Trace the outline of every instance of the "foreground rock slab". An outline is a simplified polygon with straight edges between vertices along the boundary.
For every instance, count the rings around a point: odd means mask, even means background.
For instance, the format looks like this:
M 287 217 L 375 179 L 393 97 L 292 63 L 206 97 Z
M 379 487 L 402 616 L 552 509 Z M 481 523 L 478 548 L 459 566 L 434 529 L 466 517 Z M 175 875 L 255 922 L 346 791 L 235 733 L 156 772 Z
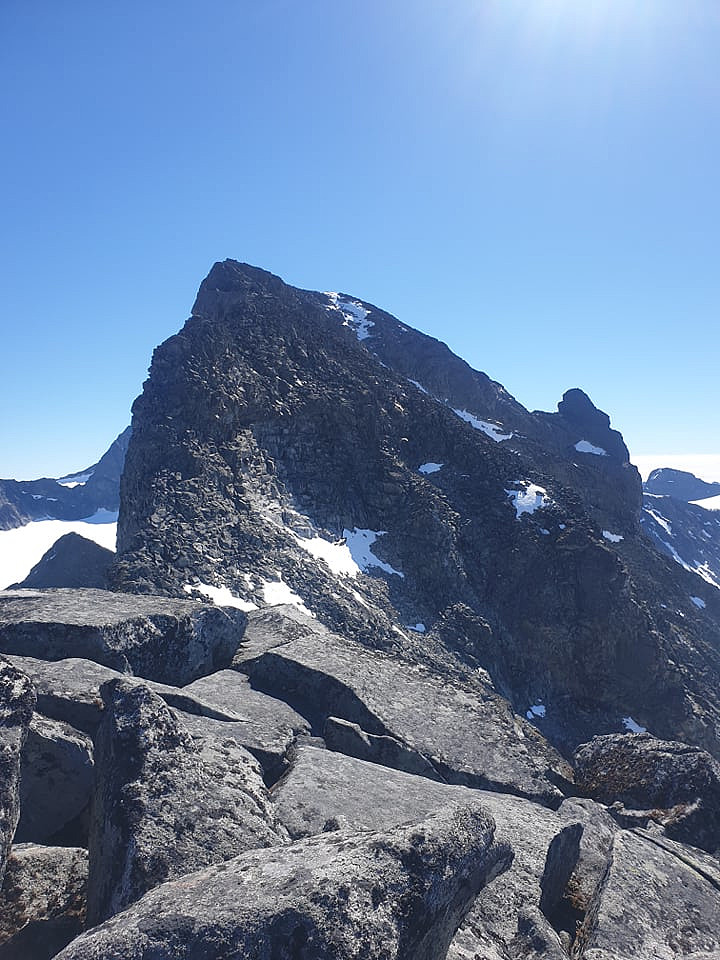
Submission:
M 457 803 L 481 803 L 496 822 L 496 837 L 510 844 L 515 854 L 511 868 L 480 893 L 453 945 L 449 958 L 473 957 L 477 954 L 485 958 L 503 957 L 501 945 L 508 947 L 518 935 L 518 915 L 524 910 L 534 908 L 537 924 L 545 929 L 548 939 L 560 948 L 558 938 L 539 906 L 551 913 L 575 866 L 578 852 L 570 843 L 563 857 L 548 857 L 552 843 L 570 826 L 574 832 L 571 839 L 578 839 L 578 824 L 540 805 L 514 796 L 444 784 L 303 744 L 299 749 L 290 771 L 272 792 L 278 815 L 294 837 L 314 835 L 335 827 L 362 829 L 383 829 L 422 818 Z M 544 884 L 550 892 L 543 900 Z
M 58 956 L 58 960 L 88 960 L 109 956 L 117 960 L 192 960 L 247 960 L 248 956 L 276 960 L 374 960 L 443 960 L 456 929 L 478 892 L 512 861 L 509 847 L 493 842 L 493 822 L 478 806 L 460 806 L 413 825 L 382 832 L 337 831 L 286 846 L 244 854 L 233 860 L 157 888 L 124 913 L 78 938 Z
M 79 848 L 38 846 L 34 844 L 20 844 L 13 847 L 0 896 L 0 959 L 5 960 L 49 960 L 83 930 L 85 921 L 87 874 L 87 851 Z
M 47 591 L 29 590 L 0 591 L 0 652 L 49 660 L 58 660 L 72 657 L 89 659 L 124 673 L 174 685 L 182 685 L 230 664 L 244 627 L 245 615 L 238 610 L 161 597 L 131 595 L 91 589 L 52 589 Z
M 0 883 L 4 875 L 6 861 L 18 822 L 20 811 L 20 797 L 19 790 L 21 763 L 21 755 L 36 702 L 35 692 L 28 678 L 7 661 L 0 659 Z
M 280 643 L 276 612 L 263 650 L 264 619 L 256 618 L 249 623 L 245 642 L 236 654 L 234 665 L 248 674 L 255 687 L 287 702 L 310 720 L 320 734 L 329 716 L 356 725 L 369 736 L 396 740 L 396 748 L 391 750 L 387 739 L 369 747 L 369 756 L 386 761 L 396 760 L 407 770 L 411 754 L 415 754 L 415 771 L 430 766 L 439 780 L 534 798 L 550 806 L 558 806 L 564 795 L 555 783 L 572 774 L 563 760 L 532 726 L 514 714 L 507 702 L 479 677 L 442 676 L 423 665 L 394 658 L 343 639 L 307 617 L 287 619 L 287 635 L 294 638 Z
M 122 910 L 157 885 L 209 865 L 231 859 L 245 850 L 282 843 L 287 835 L 276 825 L 258 764 L 235 740 L 194 740 L 163 701 L 144 686 L 133 681 L 113 679 L 100 688 L 106 713 L 95 739 L 96 784 L 90 824 L 88 922 L 93 925 Z
M 652 820 L 662 825 L 667 836 L 714 853 L 720 853 L 720 764 L 706 751 L 688 744 L 660 740 L 648 734 L 629 734 L 598 737 L 579 748 L 575 755 L 576 783 L 579 791 L 606 804 L 618 804 L 621 808 L 616 812 L 621 822 Z

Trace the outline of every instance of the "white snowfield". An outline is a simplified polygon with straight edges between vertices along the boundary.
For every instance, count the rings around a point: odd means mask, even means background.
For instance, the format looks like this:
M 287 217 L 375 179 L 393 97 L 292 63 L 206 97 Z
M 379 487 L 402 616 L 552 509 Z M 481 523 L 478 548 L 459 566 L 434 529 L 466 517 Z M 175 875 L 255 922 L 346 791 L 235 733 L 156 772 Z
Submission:
M 695 606 L 699 609 L 706 609 L 706 603 L 701 597 L 691 596 L 690 599 Z
M 362 571 L 356 562 L 347 543 L 334 543 L 320 537 L 308 538 L 295 537 L 300 547 L 316 558 L 324 561 L 335 576 L 344 576 L 355 577 Z
M 516 481 L 517 485 L 521 485 L 521 489 L 506 489 L 505 491 L 512 500 L 513 505 L 516 511 L 516 519 L 519 520 L 524 513 L 532 514 L 537 510 L 547 506 L 551 502 L 547 496 L 547 491 L 543 488 L 527 481 Z
M 602 456 L 608 456 L 607 451 L 600 447 L 596 446 L 585 440 L 581 440 L 574 445 L 577 452 Z
M 713 511 L 720 510 L 720 495 L 701 500 L 691 501 L 692 504 L 699 506 L 705 509 Z
M 245 600 L 233 594 L 227 586 L 218 587 L 199 582 L 192 584 L 188 583 L 183 586 L 183 590 L 189 594 L 197 592 L 208 598 L 217 606 L 232 607 L 247 612 L 259 609 L 257 604 L 252 601 Z M 267 606 L 274 606 L 288 604 L 293 605 L 310 617 L 316 616 L 306 606 L 300 596 L 291 589 L 280 577 L 278 580 L 260 580 L 264 601 Z M 250 588 L 251 582 L 245 574 L 246 581 Z
M 405 574 L 375 556 L 371 548 L 375 541 L 381 536 L 385 535 L 388 531 L 375 531 L 368 529 L 361 529 L 356 528 L 352 530 L 344 529 L 343 534 L 350 552 L 354 561 L 364 573 L 371 567 L 376 567 L 390 574 L 396 575 L 404 579 Z
M 79 486 L 84 486 L 93 474 L 94 470 L 89 472 L 90 473 L 71 475 L 61 478 L 56 481 L 58 485 L 69 488 L 73 488 Z
M 232 594 L 228 587 L 217 587 L 200 582 L 196 584 L 185 584 L 183 588 L 186 593 L 190 594 L 195 591 L 200 593 L 212 601 L 215 605 L 236 608 L 247 612 L 258 609 L 257 604 L 242 599 Z
M 638 734 L 647 732 L 646 728 L 640 725 L 630 716 L 622 718 L 622 723 L 629 732 Z
M 503 433 L 500 425 L 481 420 L 477 418 L 466 410 L 453 408 L 453 412 L 464 421 L 468 423 L 476 429 L 482 431 L 494 441 L 499 442 L 513 438 L 513 433 Z
M 0 532 L 0 590 L 14 583 L 21 582 L 49 549 L 58 539 L 68 533 L 73 532 L 93 541 L 110 550 L 116 551 L 117 514 L 106 510 L 100 510 L 91 516 L 77 521 L 66 521 L 50 519 L 32 522 L 20 527 Z
M 434 473 L 438 471 L 443 467 L 443 463 L 428 462 L 423 464 L 418 468 L 418 472 L 426 475 Z

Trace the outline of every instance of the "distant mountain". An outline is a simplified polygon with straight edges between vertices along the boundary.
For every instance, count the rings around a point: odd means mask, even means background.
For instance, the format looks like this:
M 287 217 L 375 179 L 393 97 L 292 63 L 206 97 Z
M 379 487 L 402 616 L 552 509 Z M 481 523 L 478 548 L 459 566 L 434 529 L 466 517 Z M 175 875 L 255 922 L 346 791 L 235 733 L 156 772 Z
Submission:
M 720 482 L 710 483 L 698 478 L 691 473 L 669 468 L 662 468 L 652 471 L 644 485 L 644 490 L 649 493 L 664 496 L 668 496 L 687 502 L 696 501 L 720 496 Z
M 697 574 L 707 582 L 720 588 L 720 512 L 714 502 L 719 499 L 720 484 L 706 482 L 689 473 L 668 468 L 653 470 L 644 485 L 642 523 L 645 532 L 660 550 L 684 568 Z
M 129 426 L 118 437 L 97 463 L 73 474 L 55 479 L 46 478 L 24 481 L 10 479 L 0 480 L 0 531 L 13 529 L 34 521 L 52 519 L 70 521 L 86 519 L 102 510 L 117 513 L 119 506 L 119 484 L 131 432 Z

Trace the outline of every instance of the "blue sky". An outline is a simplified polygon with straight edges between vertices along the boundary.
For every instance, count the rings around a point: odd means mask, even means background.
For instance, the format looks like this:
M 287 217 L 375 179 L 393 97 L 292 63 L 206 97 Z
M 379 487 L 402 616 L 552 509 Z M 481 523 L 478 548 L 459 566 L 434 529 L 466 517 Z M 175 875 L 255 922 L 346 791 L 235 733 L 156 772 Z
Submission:
M 401 0 L 128 1 L 112 5 L 90 0 L 5 0 L 0 7 L 0 119 L 5 136 L 0 162 L 3 191 L 0 476 L 58 475 L 92 463 L 127 422 L 155 345 L 182 326 L 200 282 L 215 260 L 231 257 L 258 264 L 306 288 L 344 290 L 384 307 L 412 325 L 440 338 L 531 408 L 552 409 L 566 388 L 580 385 L 608 412 L 635 454 L 720 455 L 718 359 L 719 349 L 720 6 L 716 0 Z

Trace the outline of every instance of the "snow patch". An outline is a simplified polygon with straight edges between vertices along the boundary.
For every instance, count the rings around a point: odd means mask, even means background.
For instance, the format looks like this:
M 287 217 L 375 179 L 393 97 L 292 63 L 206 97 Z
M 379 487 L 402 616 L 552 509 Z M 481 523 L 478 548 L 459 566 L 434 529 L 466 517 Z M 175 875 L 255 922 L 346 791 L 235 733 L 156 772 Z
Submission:
M 513 433 L 503 433 L 500 425 L 481 420 L 477 418 L 466 410 L 453 408 L 453 412 L 464 421 L 468 423 L 476 429 L 483 432 L 497 443 L 512 438 Z
M 546 708 L 541 701 L 537 701 L 534 705 L 532 705 L 526 713 L 526 718 L 529 720 L 539 717 L 544 718 L 546 714 Z
M 426 633 L 426 628 L 425 623 L 419 622 L 414 625 L 407 625 L 407 628 L 414 632 L 421 633 Z
M 91 471 L 84 474 L 70 475 L 56 480 L 56 484 L 69 488 L 73 488 L 77 486 L 83 486 L 90 479 L 94 472 L 95 471 Z
M 317 559 L 324 561 L 335 576 L 343 576 L 356 577 L 361 571 L 346 543 L 333 543 L 320 537 L 308 538 L 296 537 L 295 538 L 300 547 Z
M 272 606 L 286 604 L 294 605 L 302 612 L 311 617 L 315 616 L 305 605 L 301 597 L 297 594 L 281 579 L 276 581 L 261 580 L 263 591 L 263 598 L 266 604 Z
M 405 574 L 395 569 L 390 565 L 376 557 L 373 553 L 371 547 L 378 538 L 385 535 L 388 531 L 375 531 L 368 529 L 361 529 L 356 528 L 352 530 L 344 529 L 343 534 L 353 560 L 364 573 L 371 567 L 377 567 L 390 574 L 396 575 L 404 579 Z
M 543 488 L 528 481 L 516 481 L 517 484 L 523 485 L 526 489 L 506 489 L 505 492 L 512 500 L 516 513 L 516 518 L 520 519 L 523 513 L 533 514 L 537 510 L 547 506 L 551 502 L 546 495 L 547 491 Z
M 691 596 L 690 599 L 693 603 L 698 609 L 706 609 L 706 603 L 701 597 Z
M 602 533 L 603 537 L 610 542 L 615 543 L 620 542 L 624 540 L 624 535 L 615 534 L 607 530 L 603 530 Z
M 438 471 L 443 467 L 443 463 L 428 462 L 421 465 L 418 469 L 419 472 L 426 475 L 434 473 Z
M 630 732 L 638 734 L 647 732 L 646 728 L 638 724 L 631 716 L 622 717 L 622 722 L 626 729 Z
M 408 378 L 408 382 L 412 384 L 424 394 L 429 395 L 429 392 L 423 385 L 416 381 Z
M 190 594 L 196 591 L 210 599 L 215 605 L 236 608 L 246 612 L 258 609 L 257 605 L 251 601 L 246 601 L 232 594 L 228 587 L 216 587 L 201 582 L 196 584 L 184 584 L 183 589 L 186 593 Z
M 343 325 L 354 329 L 358 340 L 362 341 L 371 336 L 370 330 L 375 324 L 367 319 L 370 312 L 358 301 L 341 298 L 338 293 L 329 292 L 325 294 L 330 298 L 335 309 L 339 310 L 344 318 Z
M 673 536 L 670 522 L 655 511 L 646 507 L 645 511 L 656 523 L 664 529 L 669 536 Z
M 575 450 L 582 453 L 591 454 L 601 456 L 606 456 L 608 455 L 606 450 L 592 444 L 586 440 L 580 440 L 575 445 Z
M 117 514 L 106 511 L 98 511 L 93 517 L 76 521 L 67 521 L 50 519 L 35 521 L 11 530 L 0 531 L 0 589 L 4 589 L 12 583 L 23 581 L 31 570 L 58 539 L 66 534 L 74 532 L 112 551 L 116 550 Z M 108 519 L 103 520 L 98 514 L 104 514 Z

